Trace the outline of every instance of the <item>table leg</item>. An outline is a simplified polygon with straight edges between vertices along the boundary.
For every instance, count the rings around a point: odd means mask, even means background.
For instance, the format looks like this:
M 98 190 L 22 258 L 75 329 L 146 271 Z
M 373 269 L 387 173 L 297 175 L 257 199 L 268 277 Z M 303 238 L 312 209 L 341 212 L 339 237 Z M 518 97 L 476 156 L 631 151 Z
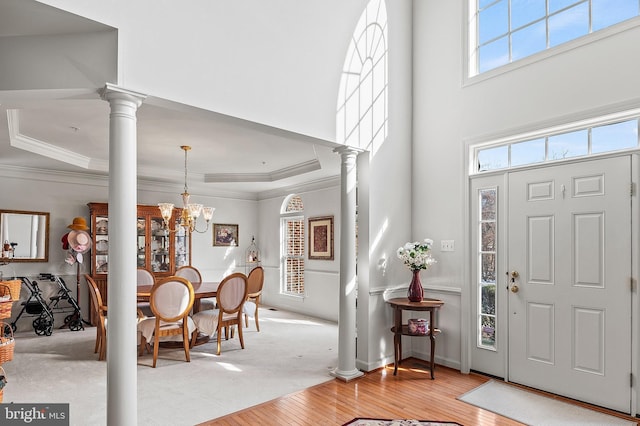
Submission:
M 402 347 L 402 310 L 396 307 L 394 310 L 394 375 L 397 375 L 398 364 L 399 365 L 401 361 Z
M 431 379 L 434 380 L 434 370 L 435 364 L 434 366 L 435 348 L 435 339 L 434 335 L 431 331 L 435 328 L 434 321 L 434 310 L 430 310 L 430 322 L 429 327 L 430 327 L 429 331 L 430 341 L 430 371 Z

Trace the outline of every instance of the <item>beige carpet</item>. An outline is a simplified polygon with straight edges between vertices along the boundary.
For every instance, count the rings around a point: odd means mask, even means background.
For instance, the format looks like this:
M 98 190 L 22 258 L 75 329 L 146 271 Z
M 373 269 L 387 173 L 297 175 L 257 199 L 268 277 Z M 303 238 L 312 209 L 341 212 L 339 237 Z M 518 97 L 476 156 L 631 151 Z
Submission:
M 261 331 L 257 332 L 253 321 L 245 332 L 245 350 L 241 349 L 237 338 L 223 342 L 221 356 L 215 356 L 216 341 L 192 349 L 190 364 L 185 362 L 183 350 L 161 349 L 156 369 L 151 368 L 152 356 L 147 354 L 138 359 L 138 425 L 192 425 L 219 417 L 333 379 L 329 373 L 337 364 L 337 324 L 286 312 L 260 308 Z M 33 331 L 17 332 L 14 360 L 3 364 L 8 380 L 4 390 L 4 402 L 29 403 L 70 403 L 71 425 L 106 425 L 106 362 L 99 362 L 93 352 L 95 341 L 95 328 L 89 328 L 84 331 L 54 330 L 52 336 L 37 336 Z
M 622 425 L 636 425 L 636 423 L 560 401 L 520 389 L 498 381 L 492 380 L 458 397 L 458 399 L 481 408 L 529 425 L 540 426 L 580 426 L 591 425 L 595 426 Z

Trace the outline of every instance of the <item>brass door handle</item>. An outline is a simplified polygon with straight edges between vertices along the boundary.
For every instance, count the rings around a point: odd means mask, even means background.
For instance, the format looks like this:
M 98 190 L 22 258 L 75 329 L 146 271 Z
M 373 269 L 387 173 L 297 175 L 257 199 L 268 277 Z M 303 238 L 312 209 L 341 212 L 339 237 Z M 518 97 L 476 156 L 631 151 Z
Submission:
M 515 285 L 515 284 L 511 286 L 511 291 L 512 293 L 516 293 L 520 290 L 519 289 L 518 285 Z

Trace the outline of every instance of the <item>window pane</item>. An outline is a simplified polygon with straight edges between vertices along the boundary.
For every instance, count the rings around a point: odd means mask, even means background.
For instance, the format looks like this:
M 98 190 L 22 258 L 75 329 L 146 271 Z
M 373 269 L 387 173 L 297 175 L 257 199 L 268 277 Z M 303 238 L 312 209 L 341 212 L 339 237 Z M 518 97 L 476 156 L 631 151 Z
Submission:
M 549 17 L 549 47 L 553 47 L 568 41 L 572 40 L 589 33 L 589 12 L 588 3 L 581 4 Z
M 511 60 L 515 61 L 546 49 L 546 23 L 544 20 L 523 28 L 513 33 L 511 38 L 512 44 Z
M 549 149 L 548 160 L 558 160 L 577 156 L 586 155 L 588 151 L 588 147 L 587 140 L 588 132 L 586 129 L 578 131 L 567 133 L 549 137 L 548 141 Z
M 545 160 L 545 138 L 533 140 L 511 144 L 511 167 L 542 162 Z
M 481 190 L 480 193 L 481 217 L 481 220 L 496 220 L 496 189 L 490 189 L 488 190 Z
M 546 4 L 545 0 L 511 0 L 511 30 L 513 30 L 541 18 L 545 16 L 546 12 Z
M 496 249 L 495 243 L 496 231 L 496 222 L 486 222 L 481 224 L 481 251 L 495 251 Z
M 591 137 L 592 145 L 592 153 L 600 153 L 624 149 L 633 148 L 638 146 L 638 120 L 632 120 L 593 128 Z
M 592 0 L 592 31 L 600 30 L 601 29 L 634 17 L 639 13 L 638 7 L 639 2 L 636 0 Z
M 490 4 L 494 2 L 496 0 L 479 0 L 479 9 L 482 9 L 486 7 Z
M 496 259 L 495 254 L 489 253 L 484 253 L 480 255 L 481 259 L 481 283 L 496 283 L 496 265 L 495 261 Z
M 478 171 L 494 170 L 508 167 L 508 146 L 500 146 L 502 147 L 491 148 L 479 151 L 478 154 Z
M 483 44 L 490 40 L 491 40 L 508 32 L 508 5 L 507 0 L 500 0 L 500 1 L 479 12 L 479 43 Z
M 550 14 L 574 4 L 585 0 L 549 0 L 549 12 Z
M 481 319 L 481 345 L 488 346 L 495 346 L 495 342 L 496 338 L 495 333 L 495 317 L 483 315 Z
M 496 300 L 495 293 L 496 287 L 495 283 L 490 285 L 483 285 L 481 288 L 481 313 L 494 315 L 495 313 Z
M 509 50 L 508 37 L 504 37 L 491 43 L 480 47 L 478 52 L 479 60 L 479 69 L 481 73 L 509 63 Z

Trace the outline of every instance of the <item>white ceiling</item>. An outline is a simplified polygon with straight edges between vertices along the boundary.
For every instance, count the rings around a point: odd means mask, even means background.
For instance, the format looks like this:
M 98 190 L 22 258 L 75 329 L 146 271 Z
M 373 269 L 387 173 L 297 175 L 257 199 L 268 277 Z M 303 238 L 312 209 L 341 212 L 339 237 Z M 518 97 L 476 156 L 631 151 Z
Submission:
M 137 112 L 138 180 L 184 183 L 184 154 L 179 146 L 186 145 L 193 147 L 188 156 L 189 185 L 212 195 L 227 191 L 245 193 L 250 197 L 259 198 L 261 193 L 270 193 L 311 183 L 334 182 L 340 173 L 340 158 L 332 152 L 336 144 L 316 138 L 156 98 L 148 97 Z M 100 99 L 96 89 L 95 93 L 80 92 L 76 95 L 29 92 L 0 92 L 0 165 L 66 172 L 106 174 L 108 166 L 109 104 Z M 0 37 L 23 35 L 66 33 L 88 31 L 92 25 L 101 25 L 35 2 L 20 0 L 4 0 L 0 6 Z

